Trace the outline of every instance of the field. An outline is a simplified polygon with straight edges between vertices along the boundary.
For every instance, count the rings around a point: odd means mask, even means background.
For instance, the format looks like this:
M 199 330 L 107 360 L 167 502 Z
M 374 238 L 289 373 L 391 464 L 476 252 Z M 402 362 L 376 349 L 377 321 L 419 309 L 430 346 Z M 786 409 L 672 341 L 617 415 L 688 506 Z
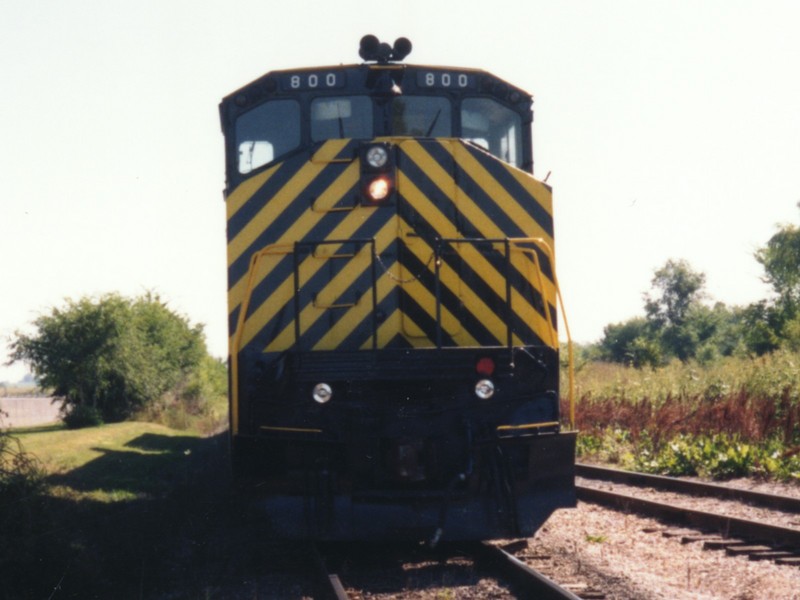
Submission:
M 245 546 L 259 531 L 251 524 L 245 534 L 245 508 L 239 506 L 228 477 L 226 433 L 206 437 L 149 423 L 131 422 L 70 431 L 57 426 L 14 431 L 15 435 L 46 471 L 47 491 L 0 508 L 0 598 L 158 598 L 164 590 L 182 590 L 181 595 L 164 597 L 208 597 L 209 582 L 241 575 L 235 545 Z
M 579 453 L 581 458 L 615 463 L 627 468 L 677 475 L 702 475 L 719 479 L 750 475 L 800 482 L 800 354 L 782 351 L 759 359 L 728 358 L 709 365 L 676 362 L 660 369 L 641 369 L 601 363 L 588 362 L 578 366 L 576 380 L 576 425 L 579 430 Z

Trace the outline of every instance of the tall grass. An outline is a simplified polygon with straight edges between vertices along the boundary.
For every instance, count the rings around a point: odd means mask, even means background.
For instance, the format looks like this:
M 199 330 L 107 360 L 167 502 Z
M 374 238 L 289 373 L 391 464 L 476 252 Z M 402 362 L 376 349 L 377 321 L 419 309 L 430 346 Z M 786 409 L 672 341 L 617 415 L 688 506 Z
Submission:
M 692 448 L 703 448 L 695 458 L 700 461 L 720 453 L 747 454 L 741 460 L 752 464 L 752 471 L 767 471 L 785 478 L 800 477 L 800 361 L 800 354 L 787 351 L 779 351 L 759 359 L 726 358 L 707 365 L 676 362 L 659 369 L 642 369 L 602 363 L 585 363 L 576 370 L 576 426 L 581 433 L 579 446 L 584 453 L 633 464 L 641 467 L 651 463 L 656 471 L 669 462 L 669 469 L 676 470 L 675 448 L 687 444 Z

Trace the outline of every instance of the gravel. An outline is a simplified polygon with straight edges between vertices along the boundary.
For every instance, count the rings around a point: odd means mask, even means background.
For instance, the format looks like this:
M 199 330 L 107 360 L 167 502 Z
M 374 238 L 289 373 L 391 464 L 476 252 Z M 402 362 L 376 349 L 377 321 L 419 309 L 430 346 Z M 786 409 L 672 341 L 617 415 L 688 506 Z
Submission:
M 747 557 L 728 557 L 723 552 L 703 550 L 700 543 L 682 544 L 678 538 L 663 537 L 660 532 L 666 526 L 655 520 L 618 512 L 586 503 L 579 503 L 577 508 L 557 511 L 535 537 L 532 545 L 537 551 L 569 556 L 572 563 L 560 577 L 583 575 L 608 584 L 607 599 L 678 599 L 779 600 L 800 599 L 800 567 L 780 566 L 766 561 L 749 561 Z

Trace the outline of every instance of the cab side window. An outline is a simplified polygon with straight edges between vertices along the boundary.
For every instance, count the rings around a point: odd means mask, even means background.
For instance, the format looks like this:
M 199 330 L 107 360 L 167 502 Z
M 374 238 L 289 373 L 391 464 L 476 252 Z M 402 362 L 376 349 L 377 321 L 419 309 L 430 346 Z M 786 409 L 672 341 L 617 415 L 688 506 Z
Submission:
M 299 146 L 301 141 L 300 106 L 296 100 L 275 100 L 264 103 L 241 115 L 237 120 L 235 126 L 235 141 L 238 152 L 238 171 L 242 174 L 246 174 L 274 160 Z
M 519 114 L 490 98 L 468 98 L 463 100 L 461 110 L 461 122 L 462 136 L 485 149 L 495 156 L 515 166 L 520 167 L 522 162 L 522 122 Z

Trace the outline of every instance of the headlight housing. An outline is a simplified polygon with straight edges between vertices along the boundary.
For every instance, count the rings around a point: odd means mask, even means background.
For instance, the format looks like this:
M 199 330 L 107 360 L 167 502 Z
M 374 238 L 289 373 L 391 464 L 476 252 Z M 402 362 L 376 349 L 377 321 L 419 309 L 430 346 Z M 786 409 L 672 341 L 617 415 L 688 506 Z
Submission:
M 313 390 L 312 396 L 315 401 L 320 404 L 324 404 L 328 402 L 332 397 L 332 390 L 331 386 L 326 383 L 318 383 Z
M 495 391 L 495 387 L 492 381 L 488 379 L 482 379 L 476 383 L 475 388 L 475 393 L 477 397 L 483 400 L 488 400 L 494 395 Z

